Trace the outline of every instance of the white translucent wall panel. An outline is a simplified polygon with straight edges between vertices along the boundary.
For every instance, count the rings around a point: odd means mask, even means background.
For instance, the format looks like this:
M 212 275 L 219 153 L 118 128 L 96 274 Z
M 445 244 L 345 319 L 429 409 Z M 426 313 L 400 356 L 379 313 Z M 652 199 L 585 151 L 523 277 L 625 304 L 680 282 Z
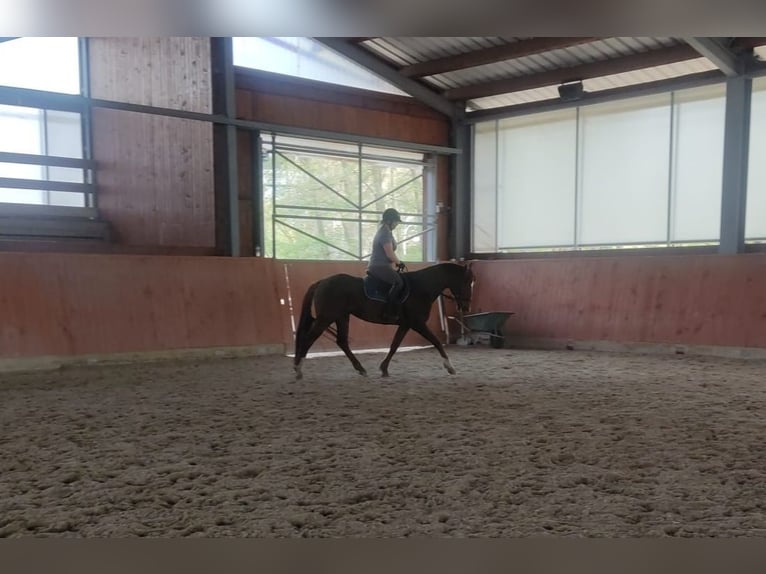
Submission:
M 580 244 L 609 244 L 661 242 L 667 240 L 670 132 L 670 93 L 604 104 L 582 107 L 581 112 L 581 177 Z
M 34 154 L 42 153 L 44 144 L 43 133 L 42 111 L 37 109 L 14 106 L 0 105 L 0 151 L 4 152 Z M 0 177 L 28 179 L 41 179 L 45 176 L 42 166 L 10 163 L 0 163 Z M 6 188 L 0 188 L 0 202 L 40 204 L 44 202 L 43 191 Z
M 365 68 L 308 37 L 234 37 L 232 41 L 233 45 L 233 61 L 234 65 L 353 87 L 407 96 L 409 95 L 374 74 Z
M 766 239 L 766 233 L 766 78 L 753 79 L 753 88 L 751 108 L 750 140 L 749 149 L 747 193 L 747 206 L 745 232 L 745 239 Z
M 499 248 L 510 248 L 572 245 L 574 238 L 575 183 L 577 142 L 576 109 L 566 110 L 503 120 L 498 123 L 498 210 L 501 224 L 497 227 Z
M 472 251 L 477 253 L 497 251 L 496 229 L 497 219 L 497 207 L 496 200 L 497 196 L 496 133 L 497 122 L 493 121 L 474 125 L 473 153 L 472 212 L 473 223 L 472 228 Z
M 675 135 L 673 161 L 671 220 L 671 241 L 719 240 L 720 224 L 725 108 L 725 83 L 696 89 L 675 92 L 674 127 Z

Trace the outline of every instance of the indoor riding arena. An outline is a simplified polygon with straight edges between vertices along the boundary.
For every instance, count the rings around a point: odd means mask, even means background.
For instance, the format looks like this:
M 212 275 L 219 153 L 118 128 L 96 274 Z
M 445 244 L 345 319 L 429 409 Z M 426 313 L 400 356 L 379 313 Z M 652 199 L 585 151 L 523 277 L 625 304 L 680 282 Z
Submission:
M 510 37 L 222 38 L 18 38 L 0 38 L 0 58 L 25 64 L 0 68 L 0 530 L 0 537 L 721 537 L 766 536 L 766 138 L 766 38 L 526 38 Z M 374 236 L 388 207 L 402 214 L 393 232 L 414 300 L 421 295 L 415 273 L 450 261 L 473 279 L 467 294 L 450 284 L 436 285 L 427 326 L 447 356 L 409 329 L 383 377 L 380 368 L 398 328 L 351 317 L 348 344 L 368 374 L 360 375 L 336 342 L 337 322 L 315 342 L 302 364 L 293 357 L 302 309 L 322 310 L 303 297 L 315 282 L 339 273 L 364 278 Z M 400 308 L 398 322 L 406 323 L 409 298 Z

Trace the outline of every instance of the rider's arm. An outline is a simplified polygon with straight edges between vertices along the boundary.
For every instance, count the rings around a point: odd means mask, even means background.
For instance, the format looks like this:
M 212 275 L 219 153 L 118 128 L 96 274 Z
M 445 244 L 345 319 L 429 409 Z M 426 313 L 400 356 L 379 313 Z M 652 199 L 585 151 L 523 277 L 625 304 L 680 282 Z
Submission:
M 391 242 L 387 242 L 383 244 L 383 248 L 386 254 L 389 259 L 393 264 L 399 266 L 400 262 L 393 249 Z

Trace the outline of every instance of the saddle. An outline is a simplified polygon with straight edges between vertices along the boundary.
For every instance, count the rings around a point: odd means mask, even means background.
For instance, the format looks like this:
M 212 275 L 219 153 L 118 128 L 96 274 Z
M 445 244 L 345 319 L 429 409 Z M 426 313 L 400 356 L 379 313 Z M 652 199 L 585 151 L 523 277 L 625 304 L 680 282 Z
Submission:
M 391 288 L 391 284 L 374 277 L 368 274 L 366 274 L 363 280 L 364 292 L 367 298 L 379 302 L 386 303 L 388 294 Z M 410 280 L 407 272 L 400 275 L 403 281 L 403 285 L 393 303 L 401 304 L 406 301 L 410 293 Z

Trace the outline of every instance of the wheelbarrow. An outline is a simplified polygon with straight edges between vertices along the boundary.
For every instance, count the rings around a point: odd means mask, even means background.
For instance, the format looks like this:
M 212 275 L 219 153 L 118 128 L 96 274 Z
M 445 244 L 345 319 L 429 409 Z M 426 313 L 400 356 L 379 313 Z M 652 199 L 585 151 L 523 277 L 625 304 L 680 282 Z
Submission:
M 502 348 L 504 343 L 503 327 L 507 319 L 515 313 L 512 312 L 485 312 L 472 314 L 463 315 L 462 320 L 457 317 L 447 317 L 456 321 L 461 327 L 461 336 L 457 341 L 457 345 L 466 345 L 478 343 L 484 338 L 488 336 L 490 345 L 494 348 Z

